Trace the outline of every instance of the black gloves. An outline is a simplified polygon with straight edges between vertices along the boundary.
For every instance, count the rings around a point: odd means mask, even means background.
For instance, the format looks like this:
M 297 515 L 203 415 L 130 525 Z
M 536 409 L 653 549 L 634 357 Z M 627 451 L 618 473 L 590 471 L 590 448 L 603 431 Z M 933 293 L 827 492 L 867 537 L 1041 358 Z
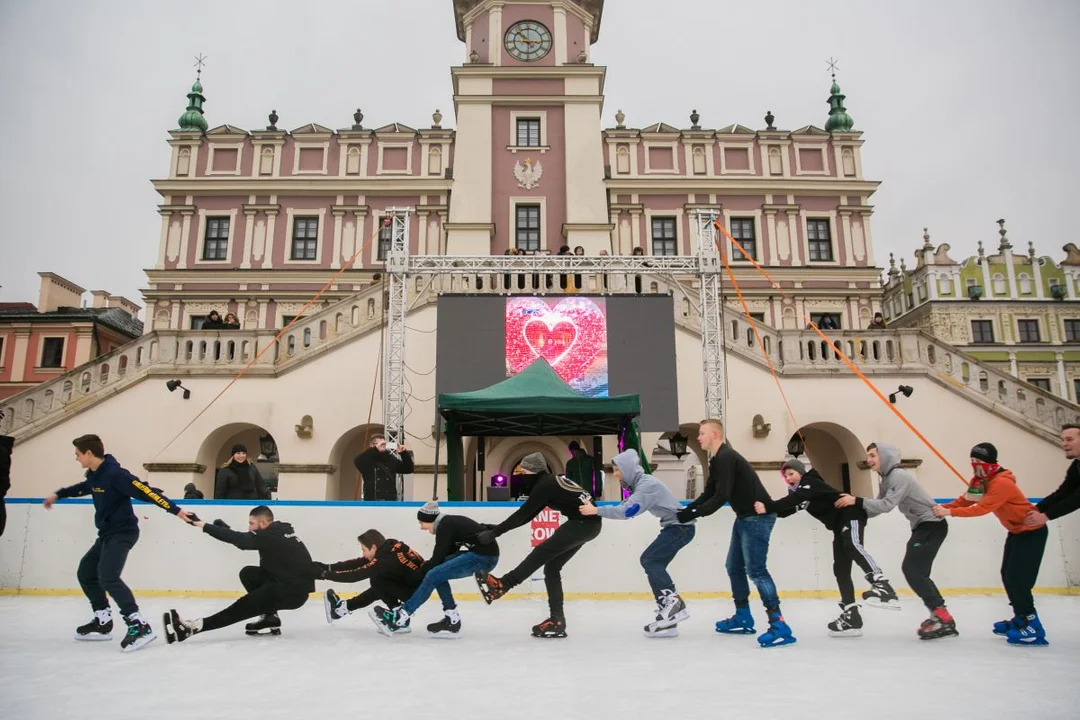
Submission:
M 484 545 L 493 543 L 496 537 L 495 530 L 491 527 L 487 528 L 476 535 L 477 542 Z
M 696 518 L 696 511 L 688 507 L 686 507 L 676 513 L 677 520 L 681 523 L 687 523 Z
M 220 519 L 217 519 L 212 522 L 213 525 L 226 529 L 231 529 L 229 525 L 224 521 Z
M 330 570 L 329 565 L 317 561 L 313 561 L 312 564 L 313 571 L 317 579 L 324 579 Z

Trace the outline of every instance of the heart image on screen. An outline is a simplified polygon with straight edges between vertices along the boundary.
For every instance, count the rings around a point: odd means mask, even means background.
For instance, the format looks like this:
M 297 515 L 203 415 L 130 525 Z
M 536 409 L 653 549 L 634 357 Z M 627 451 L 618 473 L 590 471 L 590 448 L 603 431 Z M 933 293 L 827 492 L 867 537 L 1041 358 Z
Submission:
M 565 298 L 551 301 L 534 297 L 508 298 L 506 308 L 506 359 L 508 376 L 516 374 L 539 358 L 544 358 L 562 379 L 569 383 L 581 377 L 601 354 L 606 354 L 607 332 L 605 313 L 594 299 L 586 297 Z

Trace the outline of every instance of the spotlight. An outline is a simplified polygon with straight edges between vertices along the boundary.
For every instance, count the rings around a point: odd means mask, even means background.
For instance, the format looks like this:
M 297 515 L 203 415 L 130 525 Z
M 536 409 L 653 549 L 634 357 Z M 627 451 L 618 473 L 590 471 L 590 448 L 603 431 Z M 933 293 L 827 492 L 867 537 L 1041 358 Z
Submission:
M 491 483 L 493 487 L 505 487 L 508 482 L 507 476 L 501 474 L 497 474 L 491 477 Z
M 889 395 L 890 403 L 895 404 L 897 399 L 897 395 L 902 394 L 906 397 L 910 397 L 913 392 L 912 386 L 900 385 L 897 391 Z
M 167 381 L 166 386 L 170 392 L 174 392 L 178 388 L 183 389 L 183 399 L 187 400 L 190 398 L 191 394 L 190 390 L 182 386 L 182 381 L 178 379 L 175 379 Z

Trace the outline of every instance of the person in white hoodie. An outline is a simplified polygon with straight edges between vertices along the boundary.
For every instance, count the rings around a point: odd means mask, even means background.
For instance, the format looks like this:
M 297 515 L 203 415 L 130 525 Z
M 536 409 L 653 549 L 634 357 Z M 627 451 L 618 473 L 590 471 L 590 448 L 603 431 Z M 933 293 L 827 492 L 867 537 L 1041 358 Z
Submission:
M 630 494 L 620 505 L 582 508 L 582 514 L 596 514 L 603 518 L 615 520 L 630 519 L 648 512 L 660 518 L 661 532 L 639 557 L 657 603 L 655 619 L 643 628 L 647 637 L 677 637 L 677 624 L 689 618 L 690 614 L 685 603 L 678 594 L 667 568 L 677 553 L 693 539 L 695 534 L 695 520 L 680 523 L 675 514 L 683 508 L 665 484 L 653 476 L 645 473 L 636 450 L 627 450 L 615 456 L 612 462 L 615 477 Z
M 947 609 L 942 595 L 930 577 L 933 562 L 948 533 L 948 527 L 945 519 L 934 514 L 935 501 L 915 480 L 913 476 L 901 467 L 901 453 L 897 447 L 884 443 L 872 443 L 867 448 L 867 462 L 871 470 L 879 472 L 881 480 L 878 497 L 874 499 L 841 495 L 834 505 L 839 508 L 855 505 L 864 509 L 871 518 L 898 508 L 909 521 L 912 531 L 902 565 L 902 571 L 911 588 L 930 610 L 930 617 L 921 624 L 917 633 L 920 639 L 929 640 L 958 635 L 953 618 Z M 862 596 L 869 602 L 875 594 L 880 602 L 891 592 L 891 586 L 883 596 L 880 588 L 876 586 Z

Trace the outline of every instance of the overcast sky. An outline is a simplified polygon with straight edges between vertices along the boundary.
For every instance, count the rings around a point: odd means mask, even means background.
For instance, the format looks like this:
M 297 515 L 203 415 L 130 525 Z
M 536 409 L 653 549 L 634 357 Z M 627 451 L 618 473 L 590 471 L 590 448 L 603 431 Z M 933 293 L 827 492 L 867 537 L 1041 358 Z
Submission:
M 826 59 L 839 58 L 838 78 L 857 129 L 864 131 L 863 165 L 866 178 L 883 181 L 875 197 L 872 229 L 879 265 L 886 265 L 890 250 L 911 260 L 926 224 L 935 243 L 949 242 L 954 259 L 974 253 L 976 240 L 996 248 L 996 219 L 1004 216 L 1014 245 L 1060 259 L 1063 244 L 1078 241 L 1074 216 L 1080 166 L 1080 136 L 1071 125 L 1080 114 L 1080 3 L 1068 0 L 851 2 L 773 0 L 767 4 L 689 0 L 608 0 L 592 62 L 608 67 L 603 125 L 610 128 L 620 107 L 630 127 L 661 121 L 686 128 L 693 108 L 707 128 L 740 123 L 759 130 L 767 109 L 785 129 L 825 124 L 829 84 Z M 311 122 L 345 128 L 359 105 L 369 128 L 396 121 L 415 127 L 428 125 L 435 107 L 454 125 L 449 68 L 465 55 L 455 33 L 451 0 L 365 0 L 184 2 L 0 0 L 0 301 L 37 301 L 38 271 L 54 271 L 85 287 L 121 294 L 140 303 L 145 274 L 157 258 L 160 223 L 150 179 L 166 175 L 169 155 L 167 136 L 185 107 L 197 52 L 209 58 L 203 75 L 208 123 L 260 129 L 275 108 L 285 129 Z

